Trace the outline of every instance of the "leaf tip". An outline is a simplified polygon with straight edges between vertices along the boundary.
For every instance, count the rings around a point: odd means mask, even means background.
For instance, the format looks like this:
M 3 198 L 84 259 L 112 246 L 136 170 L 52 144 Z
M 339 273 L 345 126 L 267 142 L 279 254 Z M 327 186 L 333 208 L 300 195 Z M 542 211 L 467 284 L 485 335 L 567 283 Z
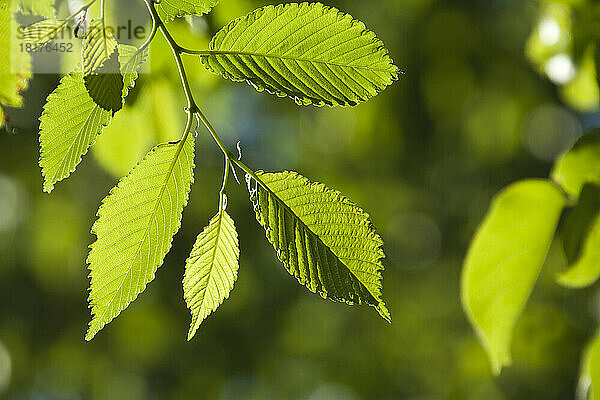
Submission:
M 43 186 L 43 192 L 50 194 L 53 191 L 54 187 L 54 183 L 53 183 L 49 181 L 45 180 Z
M 490 364 L 490 368 L 493 376 L 499 376 L 504 367 L 511 365 L 512 361 L 509 343 L 505 346 L 494 345 L 489 336 L 479 327 L 475 327 L 475 332 L 481 344 L 487 355 Z
M 573 289 L 581 289 L 589 286 L 597 280 L 597 276 L 589 277 L 582 274 L 580 270 L 574 269 L 576 267 L 573 267 L 565 271 L 558 273 L 555 278 L 556 283 L 566 288 Z
M 93 329 L 91 324 L 90 322 L 90 327 L 89 327 L 87 332 L 85 336 L 85 341 L 90 342 L 95 336 L 97 332 L 97 330 Z
M 501 374 L 503 367 L 508 366 L 512 363 L 510 356 L 508 354 L 501 358 L 498 356 L 492 355 L 490 352 L 489 356 L 491 367 L 491 371 L 494 376 L 498 376 Z
M 196 331 L 196 327 L 191 326 L 187 336 L 187 340 L 188 342 L 192 340 L 195 335 Z
M 380 316 L 389 323 L 391 324 L 392 323 L 392 319 L 391 314 L 388 309 L 384 302 L 382 300 L 376 307 L 377 310 Z
M 85 336 L 85 340 L 89 342 L 90 341 L 97 335 L 97 333 L 101 331 L 107 323 L 111 321 L 111 320 L 108 321 L 99 319 L 98 315 L 96 314 L 97 315 L 93 315 L 92 319 L 89 323 L 88 329 L 86 334 Z M 91 312 L 94 314 L 94 311 Z

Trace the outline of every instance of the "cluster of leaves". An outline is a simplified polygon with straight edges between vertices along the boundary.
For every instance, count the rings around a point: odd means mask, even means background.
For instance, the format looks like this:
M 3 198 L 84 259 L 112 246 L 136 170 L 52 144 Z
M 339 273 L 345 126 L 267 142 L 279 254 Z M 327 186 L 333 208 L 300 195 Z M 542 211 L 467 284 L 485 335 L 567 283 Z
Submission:
M 184 296 L 193 317 L 188 337 L 192 338 L 201 322 L 228 297 L 237 277 L 239 253 L 238 237 L 233 219 L 228 214 L 226 189 L 229 173 L 237 168 L 245 172 L 256 217 L 289 273 L 310 290 L 335 301 L 373 306 L 385 320 L 392 321 L 382 297 L 383 243 L 366 213 L 340 193 L 293 172 L 270 173 L 253 171 L 230 153 L 193 100 L 181 54 L 196 54 L 207 69 L 233 81 L 246 81 L 258 90 L 290 98 L 300 105 L 355 105 L 376 95 L 397 78 L 398 71 L 380 40 L 360 22 L 349 15 L 318 3 L 305 3 L 263 7 L 233 21 L 214 35 L 208 50 L 189 50 L 178 45 L 169 32 L 167 22 L 184 15 L 208 13 L 217 0 L 164 0 L 155 3 L 145 0 L 154 25 L 147 41 L 139 48 L 118 43 L 105 28 L 104 16 L 91 20 L 83 38 L 81 62 L 49 96 L 40 119 L 40 164 L 44 180 L 44 191 L 51 192 L 56 184 L 71 174 L 98 137 L 118 115 L 148 53 L 148 45 L 159 30 L 173 50 L 187 100 L 187 123 L 180 140 L 157 145 L 114 187 L 103 201 L 92 229 L 97 238 L 90 248 L 88 259 L 91 281 L 89 301 L 93 316 L 86 337 L 89 341 L 136 298 L 154 278 L 171 246 L 173 237 L 178 230 L 194 177 L 194 153 L 195 123 L 203 123 L 224 154 L 225 166 L 218 212 L 198 237 L 187 260 L 183 282 Z M 22 37 L 35 48 L 48 42 L 67 26 L 67 22 L 92 6 L 93 0 L 65 20 L 46 19 L 21 30 Z
M 596 28 L 600 22 L 600 6 L 597 2 L 590 0 L 545 0 L 539 1 L 540 13 L 538 24 L 532 32 L 527 42 L 526 50 L 527 56 L 540 72 L 546 74 L 556 83 L 560 85 L 560 96 L 573 108 L 583 112 L 596 111 L 600 105 L 600 83 L 597 72 L 600 61 L 600 48 L 597 44 L 600 39 L 600 31 Z M 552 72 L 553 64 L 558 67 L 561 72 L 559 77 L 554 77 Z
M 556 283 L 567 288 L 583 288 L 594 284 L 600 275 L 600 131 L 595 130 L 583 136 L 571 149 L 556 160 L 549 180 L 526 180 L 512 184 L 496 196 L 485 218 L 474 237 L 464 262 L 461 291 L 463 307 L 489 357 L 493 373 L 499 374 L 503 366 L 511 364 L 510 348 L 513 331 L 537 280 L 552 243 L 560 242 L 570 267 L 556 276 Z M 585 0 L 551 0 L 539 2 L 540 11 L 538 24 L 529 37 L 526 48 L 527 55 L 541 73 L 545 74 L 559 86 L 559 95 L 572 107 L 583 112 L 596 111 L 600 103 L 600 75 L 597 71 L 600 60 L 599 34 L 600 8 L 596 2 Z M 598 373 L 600 334 L 596 334 L 584 352 L 580 383 L 589 398 L 596 398 L 600 381 Z M 552 68 L 561 73 L 556 76 Z
M 463 307 L 487 352 L 494 372 L 499 374 L 502 367 L 511 363 L 510 348 L 512 332 L 539 275 L 553 240 L 561 241 L 570 266 L 556 277 L 557 283 L 568 288 L 582 288 L 593 284 L 600 276 L 600 130 L 596 129 L 583 136 L 570 150 L 557 159 L 548 180 L 536 179 L 523 180 L 507 187 L 497 195 L 473 239 L 465 259 L 462 280 L 462 295 Z M 591 382 L 592 388 L 600 386 L 596 362 L 589 361 L 598 358 L 600 335 L 593 339 L 585 357 L 582 379 Z
M 583 136 L 571 149 L 556 160 L 549 179 L 524 180 L 510 185 L 497 195 L 482 223 L 473 238 L 464 262 L 461 292 L 463 307 L 483 346 L 486 350 L 494 373 L 499 374 L 502 368 L 511 363 L 510 349 L 513 331 L 537 280 L 553 242 L 560 242 L 570 267 L 556 276 L 556 282 L 563 287 L 574 289 L 592 286 L 600 276 L 600 154 L 600 130 L 596 129 Z M 584 112 L 596 111 L 600 103 L 600 76 L 598 70 L 600 63 L 599 31 L 600 7 L 596 2 L 585 0 L 551 0 L 540 2 L 540 16 L 538 24 L 528 39 L 526 54 L 539 70 L 559 85 L 559 94 L 571 107 Z M 596 333 L 584 352 L 579 384 L 586 398 L 599 398 L 600 333 Z M 560 76 L 553 76 L 552 63 L 559 61 Z

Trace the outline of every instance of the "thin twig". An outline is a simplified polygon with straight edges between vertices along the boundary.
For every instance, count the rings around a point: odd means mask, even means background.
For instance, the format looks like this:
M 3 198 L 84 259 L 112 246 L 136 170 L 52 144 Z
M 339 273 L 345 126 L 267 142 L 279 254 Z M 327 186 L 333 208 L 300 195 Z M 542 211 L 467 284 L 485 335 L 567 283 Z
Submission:
M 236 165 L 265 189 L 269 190 L 256 175 L 253 170 L 248 167 L 227 148 L 209 121 L 196 104 L 189 82 L 181 56 L 183 54 L 192 52 L 180 46 L 174 39 L 159 15 L 152 0 L 144 0 L 153 19 L 153 23 L 162 34 L 168 42 L 176 61 L 182 85 L 187 101 L 188 105 L 186 109 L 188 116 L 195 115 L 199 122 L 202 122 L 216 143 L 223 153 L 225 157 L 227 166 L 232 163 Z M 189 131 L 184 135 L 187 138 Z M 224 186 L 221 191 L 224 193 Z

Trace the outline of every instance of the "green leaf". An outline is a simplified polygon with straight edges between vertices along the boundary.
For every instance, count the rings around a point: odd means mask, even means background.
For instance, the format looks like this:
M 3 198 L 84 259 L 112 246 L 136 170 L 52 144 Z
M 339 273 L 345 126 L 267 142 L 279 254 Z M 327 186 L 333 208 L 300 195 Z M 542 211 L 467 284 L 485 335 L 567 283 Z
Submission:
M 122 97 L 125 98 L 128 94 L 130 89 L 134 87 L 139 74 L 139 70 L 142 64 L 147 60 L 149 53 L 149 47 L 146 47 L 144 50 L 140 51 L 134 46 L 123 45 L 119 45 L 118 51 L 119 53 L 119 62 L 121 66 L 121 72 L 124 84 Z
M 58 87 L 48 97 L 40 119 L 40 165 L 44 179 L 44 191 L 50 193 L 53 189 L 55 183 L 69 176 L 75 169 L 89 148 L 95 141 L 97 135 L 101 133 L 103 127 L 108 125 L 112 117 L 112 112 L 102 109 L 90 96 L 85 86 L 82 73 L 77 70 L 62 78 Z
M 510 345 L 514 326 L 528 299 L 548 252 L 565 200 L 560 190 L 551 183 L 543 180 L 526 180 L 510 185 L 496 196 L 484 220 L 473 238 L 464 263 L 461 292 L 463 307 L 488 354 L 493 372 L 498 374 L 503 366 L 511 364 Z
M 192 14 L 197 15 L 201 15 L 209 13 L 211 9 L 219 3 L 219 0 L 162 0 L 155 4 L 160 17 L 166 22 L 173 20 L 174 18 Z
M 84 83 L 93 101 L 105 110 L 112 112 L 113 114 L 121 109 L 123 105 L 123 94 L 126 93 L 124 86 L 124 79 L 120 72 L 119 53 L 115 51 L 111 55 L 97 72 L 89 75 L 84 75 Z
M 583 242 L 590 231 L 595 217 L 600 209 L 600 188 L 593 184 L 585 184 L 582 189 L 578 202 L 575 207 L 571 208 L 568 212 L 560 229 L 560 234 L 563 240 L 563 245 L 567 259 L 569 263 L 576 261 L 580 254 Z
M 586 184 L 583 188 L 577 206 L 571 211 L 566 219 L 563 233 L 562 233 L 566 254 L 571 264 L 569 268 L 560 274 L 557 279 L 558 283 L 564 286 L 574 288 L 581 288 L 593 284 L 600 276 L 600 191 L 596 185 Z
M 125 105 L 118 115 L 97 139 L 92 149 L 96 162 L 117 179 L 124 176 L 147 152 L 156 143 L 164 142 L 164 140 L 157 140 L 155 127 L 148 115 L 153 111 L 145 104 L 149 103 L 145 98 L 147 93 L 132 106 Z
M 116 178 L 124 176 L 147 152 L 156 143 L 168 142 L 177 140 L 181 135 L 182 128 L 181 121 L 177 119 L 179 108 L 174 99 L 175 92 L 166 78 L 154 78 L 144 86 L 143 95 L 139 96 L 133 105 L 125 104 L 119 114 L 103 132 L 98 138 L 92 149 L 95 160 L 108 172 Z
M 100 19 L 93 19 L 90 23 L 83 40 L 82 49 L 82 67 L 84 75 L 95 73 L 108 61 L 110 57 L 117 49 L 117 43 L 113 36 L 104 28 L 104 22 Z
M 122 98 L 124 91 L 124 79 L 120 72 L 121 68 L 119 60 L 120 58 L 118 53 L 116 40 L 104 28 L 104 21 L 97 19 L 91 21 L 83 41 L 82 53 L 84 80 L 85 85 L 92 99 L 105 110 L 115 112 L 121 109 L 122 105 Z
M 258 222 L 265 228 L 267 237 L 276 250 L 277 254 L 289 273 L 312 292 L 318 292 L 322 297 L 351 304 L 367 304 L 374 307 L 384 319 L 391 323 L 391 316 L 382 298 L 382 273 L 384 268 L 380 260 L 385 256 L 381 247 L 384 243 L 374 229 L 368 214 L 338 192 L 330 189 L 320 183 L 314 183 L 294 172 L 268 173 L 259 171 L 255 174 L 259 180 L 256 188 L 250 191 Z
M 0 103 L 8 106 L 19 107 L 22 105 L 22 101 L 21 92 L 27 88 L 28 80 L 31 75 L 31 58 L 28 52 L 22 52 L 18 49 L 13 48 L 15 41 L 18 26 L 11 13 L 7 3 L 0 3 L 0 61 L 0 99 Z
M 585 183 L 593 183 L 600 184 L 600 129 L 594 129 L 580 138 L 573 148 L 559 158 L 554 165 L 551 175 L 552 179 L 556 182 L 570 195 L 577 199 L 582 188 Z
M 237 278 L 239 253 L 238 238 L 234 222 L 224 210 L 220 210 L 218 214 L 213 218 L 203 232 L 199 234 L 187 261 L 183 285 L 185 298 L 192 315 L 192 320 L 187 340 L 191 340 L 199 326 L 206 317 L 218 308 L 229 295 Z
M 582 113 L 590 113 L 598 110 L 600 95 L 599 87 L 597 82 L 596 63 L 594 59 L 595 46 L 593 41 L 589 44 L 578 61 L 577 60 L 576 74 L 571 80 L 560 87 L 560 94 L 566 103 L 575 110 Z
M 577 398 L 580 398 L 590 400 L 600 400 L 600 390 L 596 390 L 600 387 L 600 332 L 597 332 L 588 345 L 587 345 L 582 358 L 582 366 L 579 381 L 579 386 L 578 391 L 581 390 L 582 396 Z M 587 391 L 587 396 L 585 395 Z
M 118 184 L 104 200 L 98 212 L 98 218 L 91 229 L 98 239 L 92 244 L 87 261 L 89 265 L 91 281 L 89 301 L 93 316 L 85 340 L 90 340 L 136 298 L 154 278 L 156 270 L 162 263 L 171 246 L 172 238 L 179 228 L 183 209 L 187 203 L 189 190 L 193 180 L 194 156 L 194 138 L 192 134 L 188 134 L 187 140 L 158 145 L 126 176 Z
M 50 18 L 54 17 L 55 12 L 53 6 L 54 0 L 9 0 L 11 4 L 12 11 L 17 12 L 33 14 L 43 16 Z
M 3 129 L 6 125 L 6 116 L 5 116 L 3 108 L 0 105 L 0 129 Z
M 104 127 L 109 124 L 113 115 L 113 111 L 104 109 L 94 101 L 85 85 L 83 74 L 80 67 L 72 73 L 62 78 L 58 87 L 49 95 L 43 112 L 40 118 L 40 165 L 44 179 L 44 191 L 51 192 L 57 182 L 69 176 L 74 170 Z M 118 49 L 126 49 L 126 54 L 136 54 L 128 46 L 122 45 Z M 128 65 L 130 59 L 123 58 L 120 65 Z M 137 64 L 133 70 L 137 70 L 142 64 Z M 134 81 L 129 80 L 128 84 L 132 85 Z
M 349 15 L 318 3 L 290 4 L 260 8 L 232 22 L 216 34 L 209 45 L 210 51 L 200 56 L 202 63 L 209 70 L 233 81 L 246 81 L 260 91 L 264 90 L 282 97 L 288 96 L 301 105 L 355 105 L 376 95 L 397 78 L 398 70 L 380 40 L 359 21 L 355 20 Z
M 63 21 L 50 19 L 43 20 L 28 26 L 20 29 L 19 38 L 23 44 L 31 44 L 31 51 L 34 51 L 41 47 L 50 41 L 60 33 L 67 25 L 67 21 Z

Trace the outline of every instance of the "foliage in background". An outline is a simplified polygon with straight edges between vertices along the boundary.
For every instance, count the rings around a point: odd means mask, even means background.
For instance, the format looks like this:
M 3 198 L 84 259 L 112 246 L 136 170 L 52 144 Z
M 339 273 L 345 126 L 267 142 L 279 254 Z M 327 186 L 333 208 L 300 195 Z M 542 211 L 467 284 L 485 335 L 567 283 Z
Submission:
M 596 129 L 586 134 L 569 151 L 557 158 L 548 181 L 531 182 L 521 181 L 506 188 L 497 196 L 471 242 L 463 267 L 461 290 L 463 306 L 489 356 L 493 372 L 498 375 L 502 368 L 511 364 L 510 348 L 513 332 L 517 319 L 523 311 L 549 251 L 554 237 L 561 242 L 569 267 L 556 276 L 557 283 L 569 288 L 584 288 L 596 282 L 600 276 L 600 225 L 599 221 L 600 201 L 600 131 Z M 599 108 L 597 62 L 600 58 L 598 42 L 600 36 L 596 27 L 599 20 L 600 10 L 597 4 L 582 1 L 570 4 L 551 2 L 543 2 L 540 22 L 527 43 L 527 55 L 550 79 L 563 86 L 563 97 L 575 107 L 585 112 Z M 596 366 L 597 339 L 593 339 L 583 363 L 580 382 L 588 382 L 580 387 L 582 397 L 596 398 L 597 387 L 600 383 L 597 379 Z M 576 69 L 573 59 L 578 60 Z M 562 213 L 562 222 L 557 224 Z
M 36 118 L 60 77 L 38 74 L 24 97 L 24 109 L 7 108 L 8 130 L 0 133 L 0 327 L 0 395 L 9 399 L 50 398 L 134 399 L 205 398 L 389 399 L 408 398 L 481 399 L 571 399 L 579 376 L 582 349 L 595 335 L 598 322 L 598 282 L 576 292 L 554 283 L 582 242 L 574 240 L 563 251 L 562 237 L 557 237 L 512 336 L 512 363 L 498 378 L 491 377 L 488 363 L 459 306 L 459 284 L 461 257 L 494 192 L 524 177 L 547 177 L 554 159 L 598 121 L 596 112 L 579 113 L 563 96 L 561 88 L 535 72 L 525 58 L 524 47 L 550 2 L 474 2 L 427 0 L 360 2 L 339 0 L 334 5 L 364 19 L 385 41 L 392 54 L 399 55 L 406 75 L 383 95 L 354 108 L 296 108 L 290 101 L 278 101 L 238 85 L 230 85 L 204 70 L 196 57 L 184 57 L 192 90 L 227 144 L 242 140 L 245 162 L 272 170 L 295 169 L 344 189 L 348 196 L 374 212 L 373 219 L 386 242 L 386 301 L 396 321 L 383 330 L 374 313 L 353 311 L 308 295 L 281 271 L 273 270 L 274 255 L 250 217 L 246 191 L 230 189 L 227 213 L 236 219 L 242 256 L 235 290 L 208 323 L 198 330 L 191 347 L 177 333 L 188 329 L 181 280 L 190 248 L 208 217 L 215 214 L 215 198 L 202 193 L 219 189 L 220 159 L 206 135 L 197 136 L 196 178 L 183 224 L 155 284 L 130 306 L 135 309 L 112 322 L 110 331 L 87 344 L 80 339 L 88 315 L 82 293 L 89 282 L 83 265 L 94 209 L 107 190 L 156 144 L 178 140 L 185 123 L 177 112 L 185 106 L 168 43 L 159 36 L 152 44 L 151 74 L 141 74 L 122 109 L 116 114 L 67 185 L 57 185 L 51 197 L 40 194 Z M 173 20 L 168 26 L 179 43 L 188 47 L 207 48 L 211 36 L 232 19 L 265 5 L 253 0 L 229 0 L 218 5 L 208 16 Z M 578 215 L 593 214 L 593 188 L 587 190 L 587 204 Z M 577 398 L 584 398 L 589 381 L 582 372 Z M 595 86 L 583 85 L 571 92 L 582 97 Z M 58 17 L 68 15 L 63 1 L 57 1 Z M 112 17 L 121 13 L 108 1 L 106 13 Z M 66 56 L 63 62 L 71 71 L 78 61 Z M 573 237 L 585 237 L 585 230 L 577 229 Z

